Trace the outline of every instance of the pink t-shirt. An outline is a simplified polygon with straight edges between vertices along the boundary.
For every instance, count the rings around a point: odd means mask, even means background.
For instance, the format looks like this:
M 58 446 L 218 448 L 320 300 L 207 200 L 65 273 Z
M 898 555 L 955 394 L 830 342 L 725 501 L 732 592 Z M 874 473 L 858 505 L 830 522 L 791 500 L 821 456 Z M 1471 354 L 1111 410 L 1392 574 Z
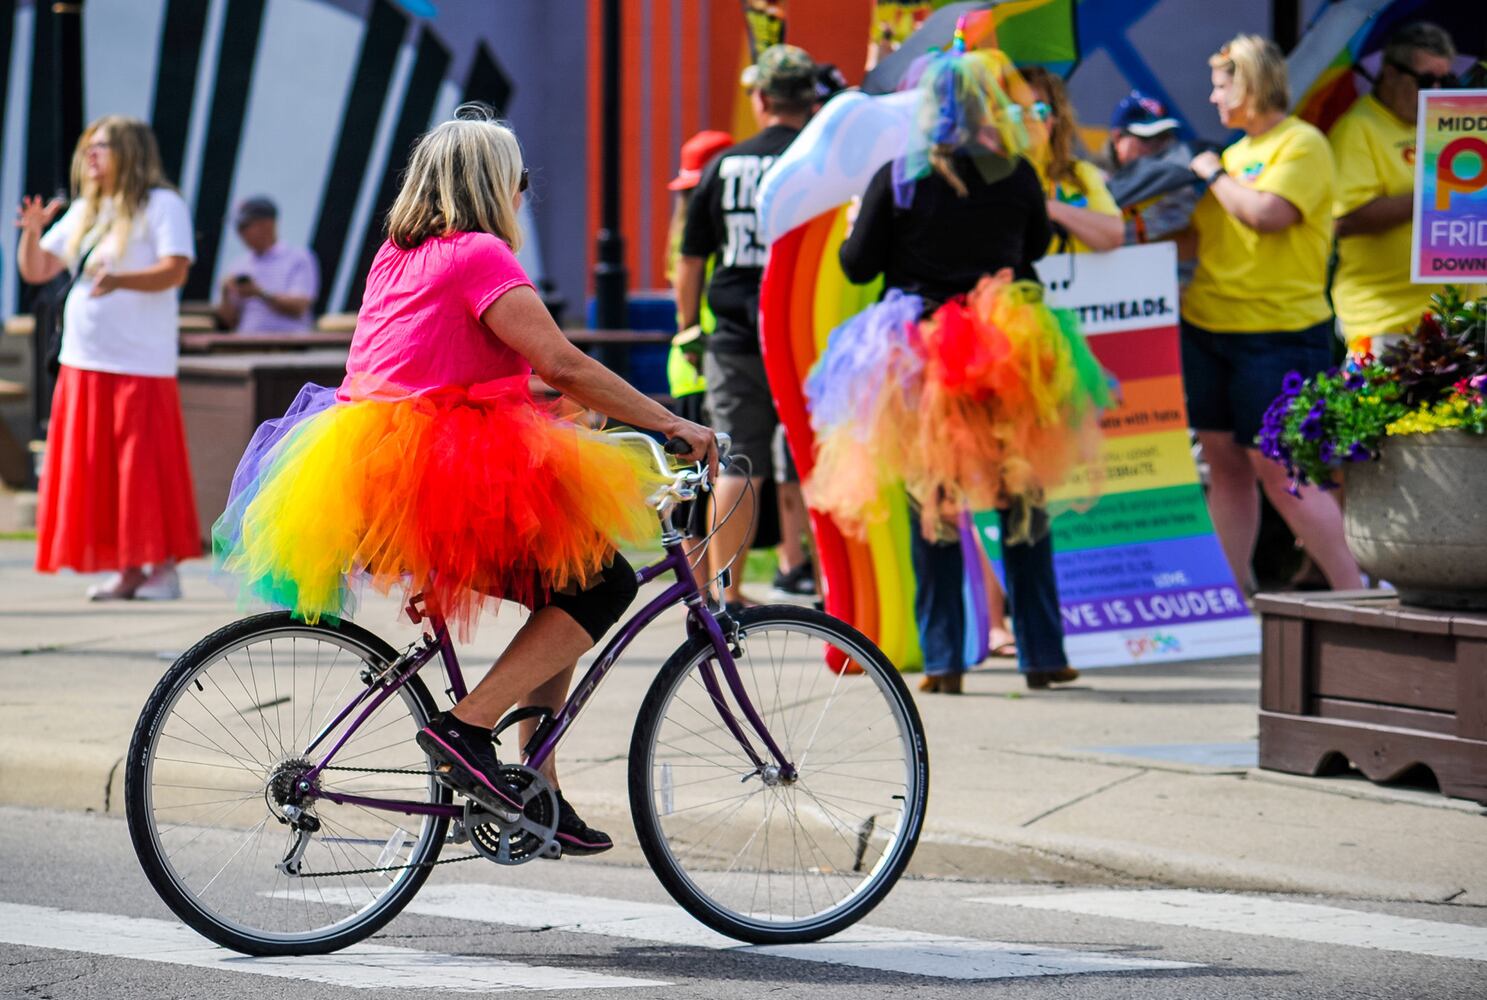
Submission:
M 532 368 L 524 358 L 493 335 L 480 321 L 480 316 L 499 297 L 514 288 L 532 283 L 505 242 L 490 234 L 465 232 L 428 240 L 413 250 L 402 250 L 388 240 L 378 250 L 369 273 L 339 397 L 350 398 L 349 388 L 354 380 L 362 392 L 369 387 L 392 389 L 399 387 L 421 394 L 444 387 L 465 387 L 502 378 L 529 374 Z

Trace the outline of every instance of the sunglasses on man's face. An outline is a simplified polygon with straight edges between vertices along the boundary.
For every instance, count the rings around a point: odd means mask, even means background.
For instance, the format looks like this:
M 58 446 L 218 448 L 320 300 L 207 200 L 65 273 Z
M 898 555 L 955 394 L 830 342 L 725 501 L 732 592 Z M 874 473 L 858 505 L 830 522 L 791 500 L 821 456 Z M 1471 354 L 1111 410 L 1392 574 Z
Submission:
M 529 188 L 529 170 L 524 167 L 521 171 L 519 180 L 518 193 L 525 193 Z
M 1454 87 L 1457 83 L 1457 78 L 1453 73 L 1440 74 L 1422 73 L 1405 64 L 1391 60 L 1388 65 L 1392 66 L 1395 70 L 1414 80 L 1421 90 L 1448 88 Z

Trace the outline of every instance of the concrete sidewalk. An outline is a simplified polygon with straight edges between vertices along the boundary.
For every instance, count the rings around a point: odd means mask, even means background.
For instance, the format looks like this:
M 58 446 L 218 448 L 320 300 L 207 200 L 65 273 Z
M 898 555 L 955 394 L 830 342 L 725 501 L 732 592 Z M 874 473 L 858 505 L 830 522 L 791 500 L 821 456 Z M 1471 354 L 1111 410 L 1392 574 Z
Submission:
M 922 876 L 1168 885 L 1487 904 L 1487 824 L 1482 807 L 1422 791 L 1378 788 L 1360 780 L 1294 778 L 1253 769 L 1259 670 L 1253 660 L 1094 671 L 1072 689 L 1027 692 L 1010 664 L 970 675 L 965 696 L 917 695 L 930 742 L 931 790 L 928 823 L 911 871 Z M 34 543 L 0 540 L 0 804 L 121 812 L 122 759 L 141 706 L 169 662 L 201 637 L 240 615 L 208 578 L 203 562 L 186 568 L 184 601 L 159 604 L 88 605 L 81 596 L 87 581 L 70 575 L 40 576 L 31 571 Z M 564 787 L 590 820 L 622 841 L 616 859 L 636 858 L 625 796 L 625 764 L 632 721 L 655 671 L 681 638 L 680 616 L 673 613 L 647 631 L 617 668 L 564 749 Z M 504 612 L 461 654 L 473 674 L 503 646 L 519 619 Z M 371 600 L 357 619 L 396 646 L 415 638 L 390 601 Z

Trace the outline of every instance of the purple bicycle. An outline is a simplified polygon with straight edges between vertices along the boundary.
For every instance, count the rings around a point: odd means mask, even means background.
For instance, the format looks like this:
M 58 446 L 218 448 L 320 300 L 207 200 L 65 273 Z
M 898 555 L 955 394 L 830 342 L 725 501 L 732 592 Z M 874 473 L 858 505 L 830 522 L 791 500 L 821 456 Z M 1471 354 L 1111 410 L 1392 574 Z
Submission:
M 436 865 L 481 858 L 507 865 L 560 856 L 555 792 L 540 771 L 631 640 L 668 608 L 685 605 L 687 635 L 654 679 L 636 719 L 628 759 L 629 800 L 638 841 L 651 868 L 674 899 L 703 924 L 753 944 L 810 941 L 835 933 L 861 918 L 887 894 L 911 859 L 926 813 L 928 770 L 924 733 L 914 704 L 895 668 L 873 643 L 847 624 L 816 610 L 786 605 L 755 607 L 730 616 L 711 604 L 697 584 L 672 511 L 709 490 L 708 471 L 698 464 L 673 470 L 657 442 L 632 432 L 671 479 L 654 497 L 665 557 L 637 572 L 642 583 L 670 574 L 675 581 L 619 628 L 559 710 L 526 708 L 506 716 L 496 733 L 525 719 L 535 730 L 505 774 L 523 789 L 524 811 L 513 819 L 488 812 L 450 791 L 413 739 L 438 707 L 418 672 L 436 658 L 443 663 L 450 698 L 463 698 L 467 687 L 445 623 L 415 599 L 408 610 L 424 634 L 401 652 L 352 622 L 307 624 L 279 611 L 233 622 L 197 643 L 169 668 L 146 703 L 125 759 L 126 810 L 135 851 L 155 890 L 184 922 L 219 945 L 252 955 L 334 952 L 375 933 L 411 901 Z M 459 856 L 440 858 L 446 847 L 466 848 Z

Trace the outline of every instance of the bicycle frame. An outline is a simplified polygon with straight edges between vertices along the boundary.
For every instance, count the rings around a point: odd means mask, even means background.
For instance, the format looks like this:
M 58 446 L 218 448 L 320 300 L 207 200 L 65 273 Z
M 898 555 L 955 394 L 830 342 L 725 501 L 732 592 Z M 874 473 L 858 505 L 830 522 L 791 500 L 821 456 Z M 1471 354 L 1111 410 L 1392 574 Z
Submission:
M 679 603 L 686 605 L 689 636 L 701 631 L 711 643 L 717 664 L 744 720 L 756 735 L 786 781 L 797 773 L 793 762 L 787 760 L 749 698 L 721 624 L 709 608 L 696 581 L 679 534 L 669 529 L 663 536 L 664 558 L 637 571 L 637 580 L 643 585 L 671 571 L 676 581 L 631 617 L 608 643 L 548 725 L 544 736 L 524 763 L 539 769 L 550 757 L 616 661 L 636 637 L 663 612 Z M 316 787 L 320 772 L 331 763 L 350 736 L 375 713 L 382 704 L 438 654 L 444 666 L 450 695 L 458 702 L 468 694 L 464 676 L 444 619 L 437 613 L 422 614 L 415 597 L 408 610 L 415 623 L 425 619 L 429 627 L 421 644 L 393 662 L 312 739 L 303 752 L 307 757 L 359 709 L 361 713 L 341 735 L 323 759 L 300 778 L 302 792 Z M 458 817 L 464 814 L 464 806 L 386 799 L 320 789 L 315 795 L 333 802 L 407 814 Z M 706 689 L 723 722 L 757 772 L 768 766 L 728 703 L 711 661 L 704 663 L 700 671 Z

